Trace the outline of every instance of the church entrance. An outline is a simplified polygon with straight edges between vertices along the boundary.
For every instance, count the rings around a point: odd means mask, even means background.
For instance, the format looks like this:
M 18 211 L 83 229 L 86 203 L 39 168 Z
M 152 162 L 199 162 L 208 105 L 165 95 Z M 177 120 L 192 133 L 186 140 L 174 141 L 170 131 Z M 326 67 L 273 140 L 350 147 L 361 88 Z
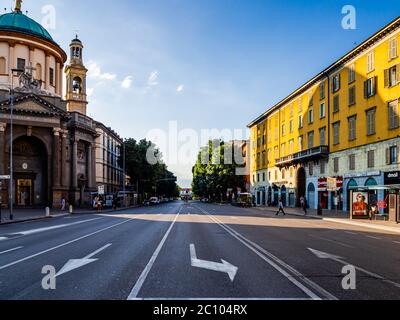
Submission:
M 33 137 L 24 136 L 15 140 L 13 144 L 14 190 L 14 206 L 21 208 L 42 207 L 47 205 L 49 197 L 48 186 L 48 178 L 47 153 L 43 142 L 37 138 Z

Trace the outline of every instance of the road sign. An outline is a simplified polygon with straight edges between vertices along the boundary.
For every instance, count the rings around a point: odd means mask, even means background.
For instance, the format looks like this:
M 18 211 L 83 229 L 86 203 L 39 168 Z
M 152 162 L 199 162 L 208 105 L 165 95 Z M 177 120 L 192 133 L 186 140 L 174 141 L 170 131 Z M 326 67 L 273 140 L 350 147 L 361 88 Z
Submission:
M 0 178 L 0 180 L 10 180 L 11 178 L 11 176 L 9 175 L 1 175 Z
M 104 195 L 105 193 L 105 186 L 104 185 L 100 185 L 99 187 L 98 185 L 98 194 L 100 195 Z
M 327 178 L 327 191 L 330 192 L 336 192 L 337 190 L 337 179 L 335 178 Z

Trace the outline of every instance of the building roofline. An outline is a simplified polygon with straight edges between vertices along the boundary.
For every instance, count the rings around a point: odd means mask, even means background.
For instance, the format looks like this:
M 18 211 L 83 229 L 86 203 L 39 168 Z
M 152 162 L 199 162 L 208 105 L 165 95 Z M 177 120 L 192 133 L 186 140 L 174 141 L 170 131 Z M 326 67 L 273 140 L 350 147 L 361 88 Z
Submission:
M 290 101 L 294 97 L 300 93 L 304 92 L 308 87 L 314 84 L 322 79 L 351 59 L 359 54 L 371 46 L 382 38 L 389 33 L 400 26 L 400 15 L 388 24 L 375 33 L 364 41 L 359 45 L 340 58 L 335 62 L 301 86 L 293 92 L 288 96 L 276 104 L 246 126 L 249 128 L 253 127 L 256 124 L 263 120 L 278 109 Z
M 109 134 L 113 135 L 115 139 L 119 140 L 122 144 L 123 142 L 123 138 L 120 137 L 116 131 L 115 131 L 110 127 L 105 126 L 103 123 L 99 122 L 94 120 L 96 127 L 100 127 L 101 129 L 105 131 Z

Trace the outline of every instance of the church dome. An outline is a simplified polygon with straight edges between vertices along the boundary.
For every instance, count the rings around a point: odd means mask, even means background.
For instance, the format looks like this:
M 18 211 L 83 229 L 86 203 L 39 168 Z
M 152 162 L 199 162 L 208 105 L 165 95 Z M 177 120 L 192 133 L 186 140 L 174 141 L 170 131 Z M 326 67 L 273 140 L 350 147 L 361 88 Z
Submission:
M 34 36 L 53 42 L 54 41 L 48 31 L 38 23 L 21 12 L 17 11 L 0 15 L 0 31 L 11 31 Z

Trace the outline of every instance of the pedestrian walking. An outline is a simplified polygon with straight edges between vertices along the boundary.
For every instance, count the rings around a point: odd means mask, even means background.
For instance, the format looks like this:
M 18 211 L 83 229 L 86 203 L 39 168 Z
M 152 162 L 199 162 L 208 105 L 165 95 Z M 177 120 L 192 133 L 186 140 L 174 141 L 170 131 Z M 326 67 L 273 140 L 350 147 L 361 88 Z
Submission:
M 306 216 L 307 214 L 307 201 L 305 197 L 301 197 L 300 200 L 301 207 L 303 210 Z
M 61 211 L 65 211 L 66 207 L 66 201 L 65 197 L 62 197 L 61 202 Z
M 286 214 L 284 210 L 284 207 L 282 199 L 280 197 L 278 205 L 278 212 L 276 214 L 277 217 L 280 213 L 283 213 L 284 216 L 286 216 Z

